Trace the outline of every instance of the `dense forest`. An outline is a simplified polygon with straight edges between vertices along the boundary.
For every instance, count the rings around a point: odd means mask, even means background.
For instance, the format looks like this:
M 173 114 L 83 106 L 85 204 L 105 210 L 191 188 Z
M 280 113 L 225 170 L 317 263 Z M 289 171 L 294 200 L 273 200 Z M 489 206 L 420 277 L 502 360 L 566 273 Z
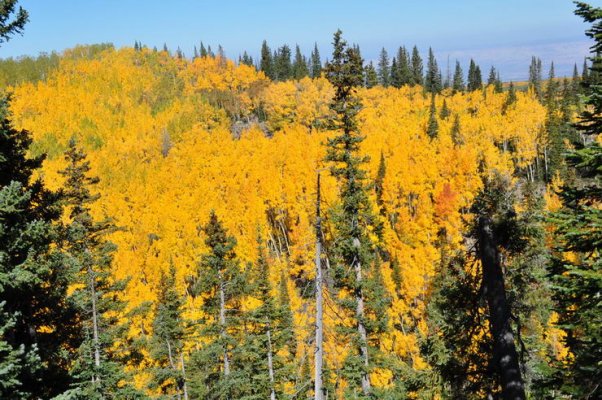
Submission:
M 140 44 L 118 49 L 109 44 L 81 46 L 62 52 L 0 61 L 0 398 L 5 399 L 535 399 L 598 399 L 602 397 L 602 276 L 600 254 L 602 235 L 602 147 L 602 10 L 577 1 L 575 13 L 590 25 L 585 34 L 592 39 L 591 54 L 571 78 L 556 78 L 552 62 L 544 79 L 541 60 L 533 56 L 525 87 L 502 81 L 494 66 L 484 80 L 479 65 L 471 60 L 466 75 L 460 63 L 444 75 L 430 48 L 425 67 L 418 49 L 401 46 L 391 60 L 383 48 L 377 65 L 363 61 L 359 47 L 346 42 L 341 31 L 334 33 L 331 54 L 323 61 L 316 45 L 309 58 L 285 45 L 273 51 L 264 40 L 257 61 L 246 52 L 235 61 L 201 43 L 192 56 Z M 27 33 L 28 14 L 13 0 L 0 0 L 0 44 Z

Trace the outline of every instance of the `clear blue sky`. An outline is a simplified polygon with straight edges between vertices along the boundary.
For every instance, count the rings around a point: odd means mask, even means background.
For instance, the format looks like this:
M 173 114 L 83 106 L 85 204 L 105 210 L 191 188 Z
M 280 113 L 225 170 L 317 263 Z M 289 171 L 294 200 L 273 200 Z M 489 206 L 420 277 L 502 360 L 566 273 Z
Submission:
M 61 50 L 80 44 L 111 42 L 118 46 L 132 46 L 135 41 L 160 48 L 166 43 L 171 50 L 179 46 L 189 56 L 201 40 L 215 48 L 221 43 L 229 57 L 236 58 L 244 49 L 256 56 L 264 38 L 273 49 L 285 43 L 292 45 L 298 43 L 304 53 L 309 54 L 314 42 L 318 43 L 323 58 L 329 56 L 332 33 L 339 27 L 347 40 L 359 44 L 365 60 L 375 60 L 381 48 L 385 47 L 391 55 L 399 45 L 418 46 L 424 57 L 431 45 L 445 74 L 448 56 L 451 64 L 458 58 L 465 66 L 471 57 L 479 63 L 485 74 L 492 64 L 500 68 L 503 80 L 526 78 L 531 55 L 540 56 L 547 71 L 550 60 L 555 62 L 557 75 L 570 75 L 574 61 L 581 65 L 588 50 L 589 41 L 583 33 L 587 25 L 573 14 L 574 6 L 570 0 L 334 0 L 232 0 L 226 1 L 174 0 L 21 0 L 20 4 L 31 14 L 23 37 L 16 37 L 0 48 L 0 57 L 35 55 L 43 51 Z M 589 2 L 600 7 L 600 0 Z

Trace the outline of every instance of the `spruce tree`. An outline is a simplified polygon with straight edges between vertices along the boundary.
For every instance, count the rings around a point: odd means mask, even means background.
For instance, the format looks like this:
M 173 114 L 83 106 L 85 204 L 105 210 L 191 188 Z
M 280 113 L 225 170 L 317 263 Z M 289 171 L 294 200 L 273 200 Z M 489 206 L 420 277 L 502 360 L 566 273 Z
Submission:
M 577 1 L 575 14 L 591 24 L 585 35 L 593 39 L 591 73 L 586 86 L 585 108 L 579 116 L 577 127 L 581 134 L 590 139 L 586 146 L 579 146 L 567 155 L 567 163 L 576 170 L 579 180 L 573 184 L 565 185 L 559 194 L 562 200 L 562 208 L 552 216 L 555 227 L 556 253 L 553 272 L 556 307 L 559 317 L 559 325 L 566 333 L 565 342 L 572 356 L 559 366 L 558 380 L 564 393 L 576 398 L 598 398 L 602 395 L 600 361 L 602 357 L 602 347 L 599 342 L 602 337 L 602 307 L 599 298 L 602 291 L 602 264 L 599 252 L 602 245 L 602 212 L 599 205 L 602 194 L 601 174 L 602 168 L 602 146 L 595 140 L 602 131 L 602 86 L 591 80 L 596 68 L 600 69 L 602 42 L 602 9 Z
M 116 249 L 115 245 L 107 240 L 107 235 L 115 231 L 115 227 L 110 219 L 96 220 L 92 217 L 91 207 L 100 196 L 91 192 L 91 188 L 99 182 L 98 178 L 89 176 L 90 166 L 85 153 L 77 147 L 75 139 L 71 139 L 65 155 L 67 166 L 61 173 L 65 178 L 65 184 L 63 204 L 68 211 L 68 221 L 64 230 L 62 246 L 67 255 L 68 262 L 72 269 L 72 284 L 75 288 L 71 296 L 79 310 L 79 317 L 82 321 L 81 334 L 83 339 L 71 372 L 74 379 L 73 387 L 62 396 L 66 398 L 101 399 L 109 397 L 128 398 L 140 396 L 130 384 L 131 378 L 125 371 L 126 360 L 124 354 L 127 350 L 115 345 L 124 339 L 128 327 L 120 322 L 120 315 L 124 313 L 126 305 L 120 298 L 127 282 L 111 277 L 112 254 Z
M 423 71 L 423 64 L 422 59 L 416 46 L 414 46 L 412 52 L 411 61 L 411 65 L 412 85 L 423 85 L 424 80 Z
M 307 62 L 305 58 L 301 53 L 300 49 L 298 45 L 296 45 L 294 61 L 293 66 L 292 76 L 295 80 L 299 80 L 309 75 L 309 71 L 307 66 Z
M 472 91 L 480 90 L 482 87 L 482 78 L 480 68 L 471 58 L 468 75 L 467 90 Z
M 280 81 L 284 81 L 293 78 L 293 68 L 291 60 L 291 51 L 289 46 L 286 44 L 279 48 L 274 59 L 274 75 L 276 80 Z
M 401 81 L 399 73 L 399 70 L 396 58 L 394 57 L 392 60 L 391 64 L 390 73 L 390 82 L 391 86 L 397 88 L 401 87 Z
M 490 70 L 487 82 L 488 87 L 490 85 L 496 86 L 495 85 L 497 80 L 497 76 L 496 72 L 495 67 L 492 66 Z
M 58 250 L 60 237 L 57 227 L 61 213 L 60 196 L 44 187 L 42 180 L 34 180 L 33 175 L 42 166 L 43 156 L 32 158 L 27 156 L 32 142 L 29 131 L 13 128 L 8 109 L 8 99 L 1 99 L 0 104 L 0 380 L 0 397 L 8 399 L 35 398 L 49 398 L 66 389 L 70 381 L 68 371 L 72 350 L 79 342 L 76 308 L 67 296 L 69 274 L 64 257 Z M 4 30 L 9 25 L 2 21 L 0 25 Z
M 200 47 L 200 52 L 199 54 L 201 58 L 207 57 L 208 56 L 208 52 L 202 41 L 201 40 Z
M 459 114 L 455 114 L 455 115 L 451 131 L 451 135 L 453 144 L 457 147 L 463 145 L 464 141 L 463 137 L 461 133 L 461 127 L 460 123 Z
M 261 51 L 260 65 L 259 66 L 260 71 L 263 71 L 266 76 L 271 79 L 275 79 L 274 74 L 274 64 L 271 51 L 267 44 L 268 43 L 264 40 L 262 44 Z
M 384 47 L 380 53 L 377 72 L 378 72 L 379 83 L 384 87 L 388 87 L 391 82 L 391 74 L 388 54 Z
M 435 139 L 438 135 L 438 127 L 437 114 L 435 102 L 435 96 L 434 92 L 431 96 L 431 103 L 429 109 L 429 118 L 427 123 L 426 132 L 430 139 Z
M 365 77 L 365 87 L 367 88 L 371 88 L 376 86 L 379 84 L 378 75 L 376 70 L 372 62 L 370 62 L 370 63 L 366 65 L 364 73 Z
M 242 339 L 241 332 L 241 302 L 247 290 L 246 277 L 241 271 L 235 251 L 236 242 L 234 237 L 230 236 L 213 210 L 208 223 L 202 228 L 206 236 L 205 241 L 208 250 L 199 261 L 196 275 L 189 279 L 189 291 L 191 295 L 204 299 L 201 308 L 204 316 L 200 323 L 201 328 L 198 333 L 203 340 L 203 345 L 191 354 L 189 376 L 191 398 L 227 399 L 238 398 L 239 390 L 248 390 L 248 377 L 241 376 L 242 366 L 237 364 L 234 355 Z
M 171 262 L 168 274 L 162 271 L 159 284 L 153 324 L 153 332 L 150 342 L 150 355 L 155 364 L 152 369 L 153 377 L 151 384 L 151 389 L 159 389 L 162 394 L 180 399 L 188 399 L 185 371 L 186 371 L 186 363 L 183 350 L 185 335 L 185 322 L 182 316 L 182 308 L 184 304 L 184 300 L 177 290 L 175 265 Z
M 366 173 L 361 166 L 369 160 L 360 153 L 359 147 L 364 138 L 358 130 L 357 115 L 362 105 L 356 93 L 358 87 L 362 85 L 362 61 L 355 49 L 348 47 L 341 35 L 341 30 L 334 35 L 332 61 L 327 64 L 326 75 L 336 91 L 330 107 L 335 116 L 332 122 L 337 135 L 327 140 L 327 154 L 325 160 L 332 164 L 331 173 L 339 181 L 341 204 L 333 213 L 335 228 L 332 265 L 335 271 L 334 283 L 336 287 L 350 294 L 350 298 L 341 300 L 341 306 L 354 322 L 354 329 L 340 327 L 348 336 L 352 345 L 344 364 L 343 373 L 348 385 L 346 397 L 369 398 L 372 388 L 369 374 L 376 365 L 372 357 L 378 350 L 370 339 L 379 332 L 378 318 L 385 316 L 381 313 L 373 314 L 378 308 L 371 290 L 376 283 L 375 277 L 381 272 L 374 269 L 372 256 L 373 246 L 368 231 L 368 226 L 375 226 L 375 221 L 368 195 L 369 188 Z M 375 321 L 370 315 L 378 316 Z
M 515 88 L 513 82 L 510 82 L 506 99 L 502 107 L 502 113 L 505 114 L 508 108 L 512 105 L 517 101 L 517 98 Z
M 536 96 L 541 100 L 543 95 L 542 90 L 541 83 L 542 79 L 541 60 L 533 55 L 529 69 L 529 79 L 528 83 L 529 85 L 529 89 L 533 90 Z
M 425 78 L 424 86 L 426 91 L 432 93 L 439 93 L 442 88 L 441 76 L 432 48 L 429 47 L 429 54 L 427 64 L 427 70 Z
M 450 116 L 451 112 L 449 108 L 448 107 L 446 99 L 444 98 L 443 102 L 439 115 L 440 118 L 444 120 L 448 118 Z
M 397 55 L 398 73 L 398 78 L 400 86 L 407 85 L 411 84 L 412 80 L 412 74 L 410 68 L 410 61 L 409 54 L 405 47 L 399 47 Z
M 310 71 L 312 79 L 313 78 L 317 78 L 321 76 L 322 66 L 322 65 L 319 52 L 317 45 L 315 42 L 314 47 L 314 48 L 311 54 L 311 66 Z
M 463 92 L 465 89 L 463 74 L 462 68 L 461 67 L 459 61 L 456 61 L 456 63 L 453 78 L 452 89 L 454 93 L 461 92 Z

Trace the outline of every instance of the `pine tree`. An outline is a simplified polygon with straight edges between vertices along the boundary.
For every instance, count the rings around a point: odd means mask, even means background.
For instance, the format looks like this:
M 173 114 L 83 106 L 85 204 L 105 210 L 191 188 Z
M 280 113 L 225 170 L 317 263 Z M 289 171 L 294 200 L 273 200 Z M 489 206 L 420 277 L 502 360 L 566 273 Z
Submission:
M 40 180 L 33 180 L 33 175 L 41 166 L 44 157 L 28 158 L 28 154 L 32 142 L 29 131 L 13 129 L 8 110 L 8 98 L 0 101 L 0 259 L 0 383 L 0 397 L 8 399 L 35 398 L 49 398 L 66 389 L 69 383 L 68 368 L 72 350 L 79 342 L 76 310 L 67 295 L 69 272 L 65 267 L 64 258 L 58 250 L 59 236 L 56 228 L 61 212 L 58 194 L 47 190 Z M 0 25 L 5 30 L 7 25 L 2 21 Z
M 13 35 L 18 34 L 22 34 L 25 25 L 29 19 L 29 13 L 20 6 L 17 11 L 15 8 L 18 2 L 17 0 L 3 0 L 1 4 L 0 15 L 0 44 L 8 42 Z
M 372 62 L 370 62 L 370 63 L 366 65 L 364 74 L 365 76 L 365 84 L 366 88 L 371 88 L 376 86 L 379 84 L 377 71 L 376 70 Z
M 299 80 L 309 75 L 309 71 L 307 66 L 307 62 L 305 58 L 301 53 L 300 49 L 298 45 L 296 45 L 295 55 L 294 59 L 293 68 L 293 77 L 295 80 Z
M 490 70 L 487 82 L 487 85 L 493 85 L 495 86 L 497 80 L 497 76 L 496 72 L 495 67 L 492 66 Z
M 541 100 L 542 98 L 542 92 L 541 83 L 542 79 L 541 74 L 542 74 L 541 67 L 541 60 L 533 55 L 529 69 L 529 89 L 533 90 L 536 96 Z
M 394 57 L 392 60 L 391 64 L 390 73 L 390 85 L 396 88 L 400 88 L 401 86 L 401 81 L 399 73 L 399 70 L 396 58 Z
M 456 63 L 453 78 L 452 89 L 454 93 L 461 92 L 463 92 L 465 89 L 463 74 L 462 68 L 461 67 L 459 61 L 456 61 Z
M 311 66 L 310 71 L 312 79 L 313 78 L 317 78 L 321 76 L 322 66 L 322 65 L 319 52 L 317 45 L 315 42 L 314 47 L 314 48 L 311 54 Z
M 416 46 L 414 46 L 412 52 L 411 61 L 411 65 L 412 85 L 423 85 L 424 80 L 423 71 L 423 64 L 422 59 Z
M 515 88 L 513 82 L 510 82 L 506 99 L 504 103 L 502 108 L 502 112 L 505 114 L 507 109 L 517 101 L 517 98 Z
M 555 226 L 556 252 L 553 272 L 556 307 L 559 317 L 559 325 L 567 334 L 565 342 L 571 354 L 570 358 L 560 366 L 559 380 L 565 393 L 576 398 L 599 398 L 602 393 L 600 361 L 602 357 L 602 348 L 599 343 L 602 336 L 602 309 L 599 297 L 602 292 L 602 263 L 599 254 L 602 241 L 602 212 L 599 205 L 602 194 L 601 176 L 602 166 L 602 147 L 595 139 L 602 130 L 602 87 L 596 83 L 592 85 L 591 77 L 602 61 L 600 56 L 602 23 L 602 9 L 577 1 L 575 14 L 592 24 L 585 34 L 594 40 L 592 51 L 592 66 L 585 99 L 585 108 L 580 115 L 577 129 L 592 141 L 568 154 L 567 163 L 575 169 L 580 179 L 574 184 L 565 186 L 560 194 L 563 206 L 552 218 Z M 567 252 L 573 255 L 567 258 Z
M 332 264 L 335 271 L 335 285 L 340 289 L 350 294 L 351 298 L 341 301 L 341 305 L 354 322 L 355 328 L 345 330 L 353 345 L 345 361 L 343 372 L 348 384 L 347 396 L 354 396 L 358 398 L 368 398 L 372 390 L 369 374 L 376 364 L 370 355 L 378 351 L 368 339 L 378 333 L 378 323 L 370 317 L 376 309 L 372 289 L 379 271 L 375 272 L 371 255 L 373 245 L 368 234 L 368 226 L 374 226 L 375 218 L 372 212 L 368 194 L 369 188 L 366 173 L 361 167 L 368 159 L 359 153 L 359 146 L 364 138 L 358 130 L 357 115 L 362 105 L 356 93 L 357 89 L 362 83 L 362 61 L 355 49 L 348 47 L 341 35 L 341 31 L 336 32 L 333 43 L 334 47 L 332 60 L 327 66 L 325 74 L 335 89 L 335 94 L 331 104 L 331 109 L 334 113 L 333 127 L 339 133 L 335 137 L 328 139 L 326 161 L 332 163 L 331 172 L 341 185 L 341 204 L 334 213 L 335 229 Z M 385 315 L 377 313 L 377 319 Z
M 467 91 L 474 91 L 482 89 L 482 78 L 480 68 L 471 58 L 468 75 Z
M 409 54 L 405 47 L 399 47 L 397 55 L 398 73 L 398 78 L 400 86 L 407 85 L 411 84 L 412 80 L 412 74 L 410 68 L 410 61 Z
M 439 115 L 440 118 L 444 120 L 448 118 L 451 114 L 451 112 L 448 107 L 446 99 L 444 99 L 443 102 Z
M 258 242 L 259 255 L 255 267 L 255 276 L 253 282 L 253 289 L 251 295 L 259 301 L 259 306 L 250 312 L 247 318 L 252 328 L 241 348 L 245 348 L 244 361 L 245 375 L 252 381 L 246 398 L 269 399 L 273 400 L 284 397 L 286 387 L 294 384 L 294 353 L 296 349 L 292 328 L 292 317 L 288 302 L 288 293 L 284 293 L 281 287 L 280 292 L 280 305 L 273 293 L 270 278 L 269 266 L 262 241 L 259 237 Z M 239 350 L 238 357 L 242 354 Z
M 432 93 L 439 93 L 442 88 L 441 76 L 432 48 L 429 47 L 429 54 L 427 64 L 427 70 L 425 78 L 424 86 L 426 91 Z
M 261 51 L 260 65 L 259 67 L 260 71 L 263 71 L 266 76 L 271 79 L 275 79 L 274 72 L 274 63 L 271 51 L 267 44 L 268 43 L 264 40 L 262 44 Z
M 276 80 L 283 81 L 293 78 L 293 68 L 291 60 L 291 51 L 288 45 L 284 44 L 281 48 L 279 48 L 275 57 L 274 58 L 274 75 Z
M 78 308 L 82 322 L 82 340 L 72 372 L 75 382 L 72 389 L 63 394 L 64 398 L 102 399 L 109 397 L 138 397 L 137 393 L 129 383 L 131 378 L 125 371 L 124 351 L 116 346 L 117 342 L 124 339 L 127 327 L 119 322 L 119 315 L 125 311 L 125 302 L 120 299 L 120 294 L 124 289 L 127 282 L 114 279 L 111 275 L 112 254 L 116 249 L 115 245 L 107 240 L 106 236 L 116 230 L 110 218 L 98 221 L 91 216 L 91 205 L 100 197 L 89 190 L 99 182 L 98 178 L 89 176 L 90 166 L 85 153 L 77 147 L 76 142 L 72 139 L 65 154 L 68 165 L 61 173 L 65 178 L 64 205 L 68 211 L 68 223 L 65 228 L 63 248 L 67 254 L 67 259 L 73 271 L 72 285 L 76 287 L 71 296 Z
M 151 385 L 152 389 L 160 389 L 161 393 L 170 396 L 174 396 L 180 399 L 188 399 L 185 371 L 185 361 L 183 349 L 185 334 L 185 322 L 182 316 L 182 308 L 184 304 L 184 298 L 177 292 L 175 266 L 171 262 L 168 274 L 162 272 L 159 284 L 152 337 L 150 341 L 150 354 L 156 365 L 152 370 L 153 378 Z
M 213 210 L 208 223 L 202 228 L 206 236 L 205 241 L 208 251 L 198 263 L 196 275 L 189 279 L 189 292 L 195 297 L 199 297 L 204 300 L 201 308 L 204 316 L 199 334 L 203 339 L 202 347 L 191 354 L 189 373 L 190 393 L 192 398 L 203 398 L 222 399 L 239 398 L 236 393 L 249 388 L 246 380 L 241 374 L 242 366 L 234 364 L 233 356 L 242 338 L 240 332 L 241 302 L 246 290 L 246 279 L 239 266 L 235 251 L 236 241 L 229 235 Z
M 378 65 L 378 70 L 377 68 L 378 73 L 379 83 L 384 87 L 388 87 L 390 84 L 391 76 L 388 53 L 383 47 L 380 53 Z
M 200 47 L 200 52 L 199 54 L 201 58 L 209 57 L 208 56 L 208 52 L 202 41 L 201 40 Z
M 462 135 L 461 132 L 461 128 L 459 116 L 460 115 L 456 114 L 455 115 L 451 131 L 451 133 L 452 141 L 455 147 L 460 146 L 464 144 L 464 140 Z
M 429 110 L 429 117 L 426 129 L 426 132 L 430 139 L 435 139 L 438 135 L 438 127 L 437 114 L 435 102 L 435 94 L 433 93 L 431 97 L 431 102 Z

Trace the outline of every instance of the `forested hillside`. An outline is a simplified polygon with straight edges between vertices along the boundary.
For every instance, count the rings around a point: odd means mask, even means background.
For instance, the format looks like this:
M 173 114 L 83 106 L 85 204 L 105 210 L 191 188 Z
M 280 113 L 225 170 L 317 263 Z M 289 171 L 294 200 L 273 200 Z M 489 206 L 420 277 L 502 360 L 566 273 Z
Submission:
M 3 76 L 9 98 L 5 102 L 0 182 L 1 292 L 8 293 L 10 279 L 35 279 L 12 273 L 11 266 L 43 261 L 49 275 L 36 278 L 41 288 L 61 284 L 54 297 L 36 299 L 37 312 L 65 310 L 59 317 L 38 320 L 32 329 L 52 338 L 56 350 L 34 355 L 42 364 L 25 374 L 15 367 L 23 355 L 10 332 L 24 313 L 8 307 L 0 320 L 0 367 L 0 376 L 15 376 L 0 386 L 2 398 L 89 398 L 294 399 L 585 398 L 599 397 L 599 290 L 599 115 L 599 58 L 569 79 L 541 79 L 541 61 L 533 59 L 529 89 L 516 91 L 512 83 L 504 89 L 494 68 L 485 84 L 471 62 L 467 88 L 459 63 L 452 81 L 444 83 L 431 50 L 425 77 L 412 78 L 410 53 L 400 47 L 404 68 L 382 53 L 380 68 L 364 64 L 357 48 L 347 45 L 338 31 L 328 63 L 322 66 L 317 49 L 285 78 L 279 77 L 267 43 L 258 69 L 246 54 L 238 63 L 203 49 L 191 59 L 142 46 L 117 49 L 110 45 L 84 46 L 21 64 L 35 65 L 18 76 Z M 46 244 L 23 245 L 15 232 L 45 220 Z M 602 11 L 579 4 L 580 14 L 599 31 Z M 17 218 L 18 212 L 47 203 L 48 210 Z M 24 200 L 9 200 L 21 189 L 40 194 Z M 317 361 L 317 333 L 323 336 L 323 360 Z M 12 293 L 0 296 L 0 311 L 11 304 Z M 582 304 L 589 319 L 584 322 L 573 311 Z M 53 362 L 57 379 L 45 372 Z M 25 235 L 34 243 L 39 232 Z M 505 360 L 517 362 L 513 372 Z M 40 168 L 27 162 L 39 158 Z M 569 281 L 573 273 L 584 282 Z

